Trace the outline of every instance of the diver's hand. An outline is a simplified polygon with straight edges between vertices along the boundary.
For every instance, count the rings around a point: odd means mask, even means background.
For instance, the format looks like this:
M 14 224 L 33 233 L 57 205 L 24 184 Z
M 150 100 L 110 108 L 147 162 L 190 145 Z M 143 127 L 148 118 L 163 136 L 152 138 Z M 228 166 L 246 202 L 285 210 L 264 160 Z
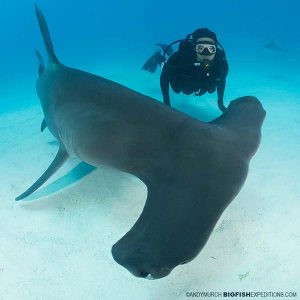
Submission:
M 217 103 L 218 101 L 218 106 L 220 110 L 224 113 L 228 110 L 227 109 L 224 105 L 223 102 L 218 100 Z
M 168 106 L 171 106 L 170 102 L 170 98 L 168 97 L 164 97 L 163 100 L 164 104 Z
M 201 96 L 203 95 L 208 91 L 204 89 L 200 89 L 199 91 L 194 93 L 194 96 Z

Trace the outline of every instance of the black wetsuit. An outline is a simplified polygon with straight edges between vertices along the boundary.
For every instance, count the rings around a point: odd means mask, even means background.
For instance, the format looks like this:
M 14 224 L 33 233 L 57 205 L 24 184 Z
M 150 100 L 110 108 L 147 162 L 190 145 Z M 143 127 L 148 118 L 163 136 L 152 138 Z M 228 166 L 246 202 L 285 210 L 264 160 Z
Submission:
M 218 97 L 218 104 L 220 108 L 224 107 L 223 100 L 226 82 L 226 78 L 229 68 L 224 51 L 217 49 L 215 57 L 210 67 L 206 68 L 194 65 L 197 61 L 195 52 L 190 42 L 183 42 L 179 47 L 178 51 L 173 54 L 170 57 L 163 67 L 160 78 L 160 84 L 164 103 L 170 106 L 169 87 L 170 84 L 175 93 L 183 92 L 183 93 L 188 95 L 195 93 L 200 96 L 207 92 L 212 93 L 217 89 Z

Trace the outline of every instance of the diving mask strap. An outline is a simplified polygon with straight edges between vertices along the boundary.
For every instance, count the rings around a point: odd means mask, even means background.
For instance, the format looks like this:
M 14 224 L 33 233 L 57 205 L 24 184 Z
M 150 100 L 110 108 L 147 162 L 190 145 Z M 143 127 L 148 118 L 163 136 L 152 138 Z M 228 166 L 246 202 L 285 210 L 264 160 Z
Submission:
M 224 48 L 220 42 L 218 41 L 217 40 L 217 44 L 222 51 L 223 51 L 225 57 L 226 59 L 226 53 Z

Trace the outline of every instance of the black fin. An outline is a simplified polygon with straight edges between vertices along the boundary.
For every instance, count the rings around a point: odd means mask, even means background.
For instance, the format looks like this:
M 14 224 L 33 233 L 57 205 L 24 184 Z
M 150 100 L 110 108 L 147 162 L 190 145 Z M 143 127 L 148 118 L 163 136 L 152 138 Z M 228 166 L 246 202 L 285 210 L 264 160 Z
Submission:
M 35 8 L 36 14 L 41 32 L 45 45 L 46 50 L 48 57 L 49 63 L 53 63 L 55 64 L 59 63 L 59 62 L 54 52 L 53 46 L 51 38 L 47 24 L 45 19 L 41 11 L 37 5 L 38 4 L 35 4 Z
M 159 53 L 161 52 L 155 52 L 145 63 L 142 67 L 142 69 L 150 72 L 153 73 L 156 71 L 158 65 L 162 65 L 161 64 L 164 60 L 163 61 L 163 56 Z
M 163 51 L 164 52 L 169 56 L 170 56 L 174 53 L 174 49 L 172 48 L 173 47 L 165 44 L 156 43 L 158 44 L 154 44 L 157 46 L 161 47 L 161 48 Z
M 38 50 L 35 50 L 35 53 L 37 58 L 39 62 L 39 66 L 38 71 L 39 76 L 41 76 L 45 71 L 45 66 L 42 56 Z
M 47 181 L 64 163 L 68 158 L 69 156 L 65 149 L 60 146 L 60 147 L 54 159 L 50 165 L 47 169 L 37 181 L 29 188 L 15 199 L 17 201 L 25 198 L 31 194 L 35 191 Z
M 42 133 L 47 126 L 45 119 L 44 118 L 41 124 L 41 131 Z
M 39 65 L 38 71 L 38 75 L 41 76 L 43 74 L 44 70 L 42 66 L 43 65 Z

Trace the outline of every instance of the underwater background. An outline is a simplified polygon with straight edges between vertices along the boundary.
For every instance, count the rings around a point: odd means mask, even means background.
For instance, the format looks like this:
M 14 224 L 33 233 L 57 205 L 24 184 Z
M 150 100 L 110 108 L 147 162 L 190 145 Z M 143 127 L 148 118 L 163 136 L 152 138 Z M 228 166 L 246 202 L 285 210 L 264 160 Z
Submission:
M 35 15 L 33 1 L 0 1 L 0 55 L 1 59 L 0 84 L 0 299 L 186 299 L 186 292 L 267 291 L 300 292 L 300 220 L 300 190 L 299 186 L 300 156 L 300 78 L 299 0 L 250 1 L 242 0 L 216 1 L 97 1 L 43 0 L 37 1 L 47 20 L 57 56 L 64 64 L 105 77 L 162 101 L 159 85 L 159 69 L 154 75 L 140 69 L 143 63 L 156 50 L 155 43 L 170 43 L 185 36 L 200 27 L 207 27 L 214 31 L 225 49 L 230 67 L 224 99 L 225 106 L 239 96 L 254 95 L 261 101 L 267 113 L 263 128 L 260 148 L 251 162 L 248 177 L 240 193 L 222 215 L 204 249 L 192 262 L 174 269 L 168 277 L 153 281 L 136 278 L 114 261 L 111 255 L 111 246 L 127 232 L 138 218 L 145 203 L 147 192 L 145 185 L 136 177 L 106 167 L 94 169 L 84 164 L 77 170 L 78 160 L 73 158 L 29 200 L 16 203 L 14 199 L 34 182 L 51 162 L 57 150 L 57 144 L 49 132 L 39 132 L 43 115 L 35 89 L 38 72 L 38 63 L 34 53 L 36 48 L 45 53 Z M 216 94 L 209 94 L 199 97 L 171 93 L 172 106 L 203 121 L 209 121 L 219 116 Z

